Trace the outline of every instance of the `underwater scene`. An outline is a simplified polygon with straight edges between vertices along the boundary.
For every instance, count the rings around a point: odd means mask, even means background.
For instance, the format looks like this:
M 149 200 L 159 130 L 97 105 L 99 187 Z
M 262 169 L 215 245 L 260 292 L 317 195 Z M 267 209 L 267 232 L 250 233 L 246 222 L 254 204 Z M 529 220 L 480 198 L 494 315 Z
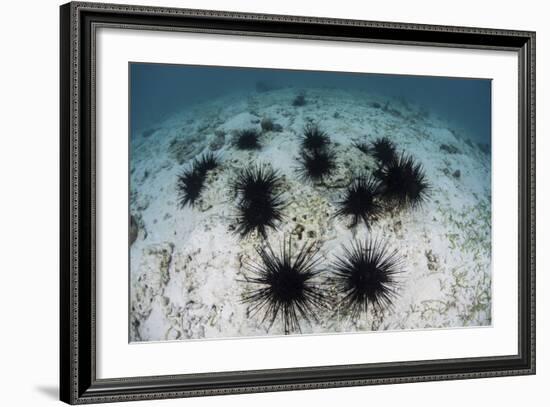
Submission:
M 491 326 L 491 79 L 481 79 L 205 66 L 129 63 L 129 99 L 129 342 L 230 338 L 272 335 L 320 334 Z

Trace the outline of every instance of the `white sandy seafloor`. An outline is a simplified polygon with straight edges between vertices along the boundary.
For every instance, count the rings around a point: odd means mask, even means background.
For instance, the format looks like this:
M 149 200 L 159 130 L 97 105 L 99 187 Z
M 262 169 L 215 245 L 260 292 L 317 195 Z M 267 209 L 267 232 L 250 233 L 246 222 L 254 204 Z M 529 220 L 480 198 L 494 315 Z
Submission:
M 269 163 L 284 175 L 285 220 L 277 231 L 269 230 L 268 239 L 277 252 L 284 237 L 291 237 L 294 248 L 313 240 L 322 245 L 320 255 L 327 265 L 354 239 L 363 239 L 369 234 L 363 224 L 348 230 L 347 221 L 332 217 L 353 172 L 360 172 L 366 165 L 373 171 L 377 164 L 351 144 L 355 141 L 371 141 L 384 135 L 396 143 L 398 152 L 405 151 L 422 163 L 431 186 L 430 200 L 422 207 L 384 215 L 370 230 L 371 237 L 384 237 L 404 258 L 404 272 L 399 275 L 399 291 L 392 308 L 381 312 L 372 311 L 353 321 L 330 310 L 318 313 L 319 323 L 300 320 L 302 333 L 323 333 L 483 326 L 491 324 L 491 180 L 490 155 L 464 135 L 410 101 L 388 99 L 368 92 L 327 89 L 305 89 L 307 105 L 295 108 L 291 102 L 301 89 L 285 88 L 261 93 L 232 94 L 185 110 L 143 133 L 133 135 L 131 146 L 131 188 L 130 211 L 139 227 L 137 238 L 130 248 L 130 341 L 151 341 L 271 335 L 285 334 L 279 317 L 269 330 L 269 321 L 262 322 L 263 314 L 249 315 L 249 305 L 242 302 L 242 294 L 250 288 L 244 280 L 243 261 L 258 259 L 254 248 L 262 241 L 257 235 L 242 239 L 233 232 L 235 209 L 227 185 L 241 167 L 256 163 Z M 307 121 L 314 121 L 331 136 L 337 156 L 338 170 L 324 185 L 310 185 L 298 179 L 299 138 Z M 222 160 L 222 166 L 208 174 L 205 189 L 196 207 L 177 208 L 177 175 L 198 155 L 208 151 L 216 152 Z M 238 151 L 231 143 L 232 131 L 254 127 L 260 130 L 260 119 L 268 117 L 282 126 L 283 132 L 264 132 L 260 139 L 261 151 Z

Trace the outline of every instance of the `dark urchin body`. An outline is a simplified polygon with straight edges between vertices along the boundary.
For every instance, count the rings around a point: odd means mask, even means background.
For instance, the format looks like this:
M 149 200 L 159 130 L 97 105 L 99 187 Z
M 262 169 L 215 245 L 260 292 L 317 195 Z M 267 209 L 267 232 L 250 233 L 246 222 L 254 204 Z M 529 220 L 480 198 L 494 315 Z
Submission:
M 321 130 L 317 124 L 312 123 L 308 123 L 304 128 L 303 132 L 303 136 L 301 140 L 301 146 L 302 150 L 306 150 L 310 152 L 317 150 L 323 150 L 329 147 L 330 143 L 330 139 L 327 133 Z
M 178 205 L 181 209 L 187 205 L 193 206 L 199 197 L 204 188 L 206 176 L 208 172 L 218 167 L 220 164 L 219 158 L 212 153 L 208 152 L 193 161 L 190 167 L 182 172 L 178 177 L 176 188 L 178 193 Z
M 383 138 L 378 138 L 372 142 L 370 149 L 369 149 L 374 157 L 374 158 L 378 160 L 380 166 L 384 166 L 386 165 L 396 158 L 396 148 L 395 144 L 386 137 L 381 137 Z
M 275 229 L 278 223 L 282 221 L 283 217 L 282 211 L 285 206 L 281 191 L 282 180 L 278 172 L 269 167 L 259 165 L 246 168 L 239 173 L 236 179 L 230 186 L 233 194 L 237 200 L 237 224 L 236 231 L 243 236 L 249 235 L 252 231 L 257 231 L 264 239 L 267 235 L 267 229 L 271 228 Z
M 178 177 L 176 188 L 178 193 L 178 204 L 179 208 L 183 208 L 187 205 L 193 206 L 199 197 L 204 187 L 205 174 L 198 170 L 194 163 L 191 167 L 183 171 Z
M 246 129 L 237 132 L 234 140 L 234 144 L 238 149 L 243 150 L 258 150 L 262 148 L 259 142 L 260 133 L 254 129 Z
M 321 271 L 318 267 L 320 259 L 317 255 L 320 248 L 315 248 L 315 242 L 308 245 L 304 244 L 293 257 L 290 238 L 287 245 L 284 241 L 280 254 L 276 254 L 269 244 L 256 250 L 261 260 L 256 263 L 245 263 L 245 268 L 248 273 L 245 281 L 255 286 L 243 296 L 243 302 L 250 304 L 250 311 L 253 315 L 258 312 L 264 312 L 262 323 L 269 319 L 269 330 L 279 315 L 282 320 L 285 334 L 295 331 L 301 332 L 299 320 L 301 318 L 308 322 L 312 319 L 317 320 L 316 311 L 327 307 L 327 299 L 321 287 L 315 281 Z
M 239 172 L 235 180 L 230 185 L 231 192 L 234 197 L 239 197 L 243 200 L 250 201 L 262 196 L 269 195 L 274 195 L 282 186 L 282 179 L 278 171 L 274 170 L 269 166 L 259 164 L 259 165 L 246 167 Z
M 349 227 L 354 227 L 362 220 L 367 228 L 370 228 L 371 223 L 375 221 L 383 211 L 383 206 L 379 200 L 380 196 L 380 183 L 371 176 L 361 175 L 352 182 L 347 188 L 343 199 L 338 204 L 338 209 L 334 215 L 344 218 L 352 218 Z
M 370 306 L 379 311 L 390 308 L 396 295 L 396 275 L 402 272 L 401 267 L 402 260 L 396 251 L 390 251 L 386 243 L 379 240 L 368 239 L 364 242 L 357 241 L 352 244 L 350 249 L 344 247 L 343 256 L 337 257 L 333 265 L 333 281 L 336 288 L 342 296 L 338 301 L 338 308 L 345 312 L 353 319 L 359 318 L 362 313 L 366 314 Z
M 421 164 L 416 162 L 412 156 L 402 154 L 386 165 L 378 174 L 382 184 L 382 193 L 385 199 L 391 204 L 399 208 L 412 207 L 416 207 L 422 204 L 428 199 L 430 186 L 426 179 L 425 173 Z
M 265 239 L 269 228 L 276 229 L 278 224 L 283 218 L 282 214 L 283 202 L 280 195 L 268 196 L 258 198 L 250 201 L 242 200 L 237 203 L 237 209 L 238 213 L 236 218 L 237 224 L 236 230 L 242 237 L 246 236 L 255 231 Z
M 336 168 L 335 153 L 329 149 L 325 149 L 321 150 L 315 150 L 311 151 L 303 150 L 300 157 L 300 161 L 301 167 L 299 167 L 298 171 L 302 180 L 306 181 L 321 182 L 333 173 Z

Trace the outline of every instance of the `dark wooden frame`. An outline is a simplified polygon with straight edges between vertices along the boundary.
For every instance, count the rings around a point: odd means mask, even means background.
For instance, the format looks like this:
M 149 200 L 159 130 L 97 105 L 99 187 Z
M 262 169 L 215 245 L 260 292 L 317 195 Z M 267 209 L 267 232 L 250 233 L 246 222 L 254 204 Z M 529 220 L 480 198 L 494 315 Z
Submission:
M 60 266 L 60 396 L 62 401 L 73 404 L 303 389 L 531 374 L 535 374 L 535 32 L 348 20 L 181 9 L 174 9 L 76 2 L 61 6 L 60 71 L 61 225 Z M 516 355 L 361 365 L 334 366 L 149 377 L 96 379 L 95 318 L 95 76 L 95 29 L 101 26 L 115 26 L 130 29 L 163 30 L 279 37 L 402 44 L 516 51 L 519 57 L 519 169 L 519 237 L 519 288 L 519 351 Z

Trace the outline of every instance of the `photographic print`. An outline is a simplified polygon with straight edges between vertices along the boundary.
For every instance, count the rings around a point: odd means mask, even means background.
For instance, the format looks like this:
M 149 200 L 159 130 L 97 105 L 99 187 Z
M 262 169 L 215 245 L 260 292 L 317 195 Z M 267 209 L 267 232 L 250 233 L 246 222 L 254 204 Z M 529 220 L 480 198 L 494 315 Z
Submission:
M 129 63 L 129 168 L 129 342 L 230 338 L 273 335 L 325 334 L 491 326 L 492 321 L 491 220 L 491 80 L 487 78 L 460 78 L 206 66 L 133 63 Z

